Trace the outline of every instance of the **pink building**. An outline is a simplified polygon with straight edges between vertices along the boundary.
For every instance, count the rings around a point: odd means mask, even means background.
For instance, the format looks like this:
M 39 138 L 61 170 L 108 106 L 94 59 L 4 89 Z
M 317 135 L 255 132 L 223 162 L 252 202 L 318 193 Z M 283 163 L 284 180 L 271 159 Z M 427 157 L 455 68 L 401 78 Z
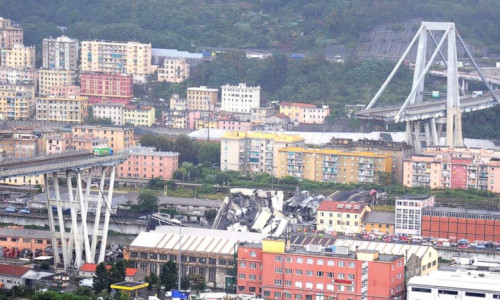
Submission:
M 61 97 L 76 96 L 76 97 L 80 96 L 80 87 L 75 85 L 64 86 L 62 85 L 55 85 L 50 87 L 50 94 L 55 96 L 57 97 Z
M 111 102 L 116 103 L 129 104 L 133 96 L 133 76 L 129 74 L 113 73 L 115 74 L 93 72 L 95 73 L 82 73 L 80 77 L 81 85 L 81 95 L 89 97 L 89 104 L 105 102 Z
M 49 155 L 62 153 L 66 151 L 68 151 L 72 149 L 72 133 L 63 133 L 59 135 L 49 136 L 46 141 L 45 153 Z
M 197 120 L 201 119 L 202 115 L 202 112 L 200 111 L 189 111 L 188 120 L 188 128 L 191 129 L 195 129 L 195 124 Z
M 232 120 L 219 120 L 218 123 L 218 128 L 221 129 L 239 131 L 250 131 L 251 129 L 251 122 Z
M 153 147 L 137 147 L 135 148 L 129 148 L 128 150 L 130 154 L 127 160 L 117 167 L 118 173 L 118 177 L 125 178 L 142 178 L 146 179 L 157 178 L 168 180 L 172 179 L 174 173 L 178 168 L 178 161 L 179 153 L 175 152 L 156 152 Z

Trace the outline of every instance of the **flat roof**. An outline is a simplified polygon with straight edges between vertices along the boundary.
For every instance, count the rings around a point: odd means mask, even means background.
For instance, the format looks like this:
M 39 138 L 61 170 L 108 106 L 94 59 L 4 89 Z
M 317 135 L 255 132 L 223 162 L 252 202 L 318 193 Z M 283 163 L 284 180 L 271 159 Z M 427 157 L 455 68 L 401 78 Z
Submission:
M 114 289 L 130 291 L 132 291 L 147 287 L 149 286 L 149 283 L 141 282 L 127 281 L 123 281 L 125 282 L 116 283 L 111 285 L 111 288 Z
M 28 229 L 6 228 L 0 228 L 0 236 L 18 237 L 23 238 L 45 239 L 50 239 L 51 237 L 51 232 L 49 231 L 35 230 Z
M 220 138 L 227 139 L 255 139 L 272 140 L 276 142 L 300 142 L 305 140 L 302 137 L 296 134 L 291 134 L 264 132 L 255 132 L 233 131 L 226 131 Z
M 180 51 L 176 49 L 170 49 L 152 48 L 151 51 L 152 56 L 169 57 L 181 58 L 196 59 L 203 59 L 203 54 L 201 53 L 191 53 L 187 51 Z
M 380 254 L 401 255 L 407 255 L 406 259 L 410 258 L 414 253 L 417 257 L 422 258 L 429 251 L 437 251 L 432 248 L 433 247 L 420 245 L 411 244 L 391 243 L 361 240 L 357 240 L 337 239 L 334 244 L 336 246 L 341 246 L 348 247 L 352 251 L 356 251 L 356 249 L 375 250 L 379 251 Z
M 467 214 L 471 214 L 487 216 L 491 216 L 500 217 L 500 211 L 486 210 L 482 210 L 468 209 L 462 208 L 442 207 L 424 207 L 422 212 L 437 212 L 454 213 Z
M 416 276 L 411 278 L 408 283 L 408 287 L 414 287 L 445 288 L 455 290 L 465 290 L 500 293 L 500 274 L 488 272 L 465 270 L 457 270 L 456 272 L 442 271 L 438 270 L 424 276 Z
M 406 195 L 396 197 L 396 200 L 426 200 L 435 196 L 431 195 L 414 195 L 408 194 Z
M 390 224 L 395 224 L 395 213 L 385 212 L 373 212 L 373 211 L 367 213 L 363 221 L 365 223 L 371 223 Z
M 192 206 L 207 207 L 216 208 L 218 209 L 221 205 L 223 201 L 221 200 L 213 200 L 205 199 L 189 198 L 167 197 L 159 197 L 159 205 L 166 205 L 168 204 L 186 206 Z
M 252 241 L 260 242 L 267 236 L 266 234 L 249 232 L 238 232 L 222 230 L 182 227 L 181 232 L 181 250 L 183 251 L 232 255 L 234 250 L 234 245 L 241 242 Z M 143 232 L 138 235 L 131 244 L 131 249 L 135 247 L 163 249 L 170 249 L 178 251 L 179 245 L 179 226 L 158 226 L 155 231 Z

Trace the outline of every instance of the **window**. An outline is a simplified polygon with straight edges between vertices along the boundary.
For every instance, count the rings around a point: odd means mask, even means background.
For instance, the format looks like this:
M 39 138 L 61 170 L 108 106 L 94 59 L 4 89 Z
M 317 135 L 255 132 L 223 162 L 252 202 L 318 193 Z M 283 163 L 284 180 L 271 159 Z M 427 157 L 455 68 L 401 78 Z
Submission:
M 319 277 L 324 277 L 324 272 L 322 271 L 317 271 L 316 276 Z
M 307 260 L 307 264 L 314 264 L 314 260 L 312 258 L 308 258 Z
M 353 274 L 348 274 L 347 273 L 348 279 L 353 280 L 355 279 L 355 275 Z
M 292 274 L 292 269 L 288 268 L 285 269 L 285 274 Z
M 485 293 L 480 293 L 470 292 L 466 292 L 465 295 L 466 297 L 470 297 L 485 298 Z
M 264 295 L 265 297 L 269 297 L 270 295 L 270 291 L 264 291 Z
M 300 288 L 302 288 L 302 282 L 297 282 L 299 281 L 295 282 L 295 287 Z
M 145 260 L 148 256 L 147 253 L 143 252 L 141 252 L 140 255 L 141 258 L 145 258 Z
M 283 257 L 281 256 L 275 256 L 275 261 L 280 262 L 282 261 Z
M 335 266 L 335 264 L 333 260 L 328 260 L 327 263 L 328 266 Z
M 274 292 L 274 296 L 276 300 L 277 299 L 281 298 L 281 292 Z
M 241 273 L 239 275 L 238 273 L 238 278 L 241 279 L 245 279 L 245 274 Z
M 427 288 L 412 287 L 412 291 L 416 292 L 427 293 L 431 293 L 431 289 Z
M 303 270 L 297 269 L 296 268 L 295 273 L 296 275 L 301 276 L 303 275 Z
M 299 257 L 296 258 L 296 263 L 303 263 L 303 258 Z
M 245 268 L 246 266 L 246 262 L 240 262 L 239 265 L 240 268 Z
M 338 291 L 344 291 L 345 290 L 345 286 L 341 285 L 338 286 Z
M 355 262 L 348 262 L 348 267 L 351 268 L 355 268 Z
M 292 281 L 289 280 L 285 280 L 285 286 L 292 286 Z
M 307 282 L 305 286 L 307 289 L 313 289 L 313 283 L 311 283 Z
M 275 279 L 274 284 L 277 285 L 282 285 L 282 280 L 278 279 Z
M 323 290 L 323 284 L 319 283 L 316 284 L 316 289 L 321 290 Z
M 275 269 L 275 273 L 280 274 L 282 274 L 283 270 L 282 272 L 282 268 L 280 268 L 276 267 Z
M 295 300 L 301 300 L 302 298 L 302 294 L 295 294 Z
M 250 257 L 256 257 L 257 255 L 256 251 L 250 251 Z
M 150 255 L 150 259 L 157 259 L 157 254 L 151 253 Z
M 338 279 L 344 279 L 345 278 L 345 274 L 343 273 L 338 273 Z
M 256 275 L 254 274 L 249 274 L 249 280 L 256 280 Z
M 444 290 L 438 290 L 438 294 L 451 295 L 458 295 L 458 291 Z
M 318 259 L 317 261 L 317 265 L 323 265 L 324 263 L 325 262 L 321 259 Z
M 334 273 L 332 272 L 327 272 L 327 277 L 330 278 L 334 278 Z
M 313 271 L 311 270 L 306 270 L 306 276 L 313 276 Z
M 311 295 L 306 295 L 305 298 L 307 300 L 312 300 L 313 298 L 313 296 Z
M 256 269 L 256 263 L 252 262 L 251 263 L 250 261 L 249 266 L 251 269 Z
M 213 258 L 209 258 L 209 264 L 212 265 L 216 265 L 216 259 Z
M 339 267 L 345 267 L 345 261 L 339 261 L 338 264 Z
M 292 263 L 292 257 L 286 257 L 286 262 L 288 263 Z

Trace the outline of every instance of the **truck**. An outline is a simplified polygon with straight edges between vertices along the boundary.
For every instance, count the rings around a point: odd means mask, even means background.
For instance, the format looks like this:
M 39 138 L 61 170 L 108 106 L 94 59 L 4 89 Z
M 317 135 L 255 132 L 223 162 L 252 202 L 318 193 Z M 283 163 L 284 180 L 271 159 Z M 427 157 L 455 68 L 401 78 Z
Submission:
M 113 150 L 111 148 L 107 147 L 102 147 L 104 148 L 94 148 L 93 151 L 94 155 L 97 156 L 108 156 L 113 154 Z
M 482 97 L 483 95 L 483 91 L 473 91 L 472 94 L 472 98 Z

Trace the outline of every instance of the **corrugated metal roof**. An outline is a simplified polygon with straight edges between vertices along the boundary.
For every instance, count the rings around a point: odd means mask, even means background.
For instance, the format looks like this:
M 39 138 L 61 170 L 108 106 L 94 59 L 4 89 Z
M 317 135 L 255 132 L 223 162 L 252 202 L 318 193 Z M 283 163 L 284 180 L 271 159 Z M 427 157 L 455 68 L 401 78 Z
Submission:
M 234 232 L 222 230 L 216 230 L 200 228 L 186 228 L 182 227 L 181 232 L 182 237 L 181 246 L 181 251 L 200 252 L 205 252 L 221 254 L 233 254 L 233 248 L 236 243 L 243 242 L 259 242 L 267 236 L 265 234 L 248 232 Z M 131 247 L 157 248 L 164 249 L 172 249 L 177 250 L 179 247 L 179 226 L 158 226 L 155 231 L 140 233 L 138 237 L 131 243 Z
M 352 240 L 338 239 L 334 242 L 336 246 L 342 246 L 349 247 L 350 251 L 355 251 L 357 246 L 359 250 L 360 249 L 376 250 L 383 254 L 402 255 L 407 255 L 407 259 L 414 254 L 421 259 L 429 251 L 435 250 L 432 247 L 419 245 L 408 244 L 390 243 L 370 241 L 358 240 Z

